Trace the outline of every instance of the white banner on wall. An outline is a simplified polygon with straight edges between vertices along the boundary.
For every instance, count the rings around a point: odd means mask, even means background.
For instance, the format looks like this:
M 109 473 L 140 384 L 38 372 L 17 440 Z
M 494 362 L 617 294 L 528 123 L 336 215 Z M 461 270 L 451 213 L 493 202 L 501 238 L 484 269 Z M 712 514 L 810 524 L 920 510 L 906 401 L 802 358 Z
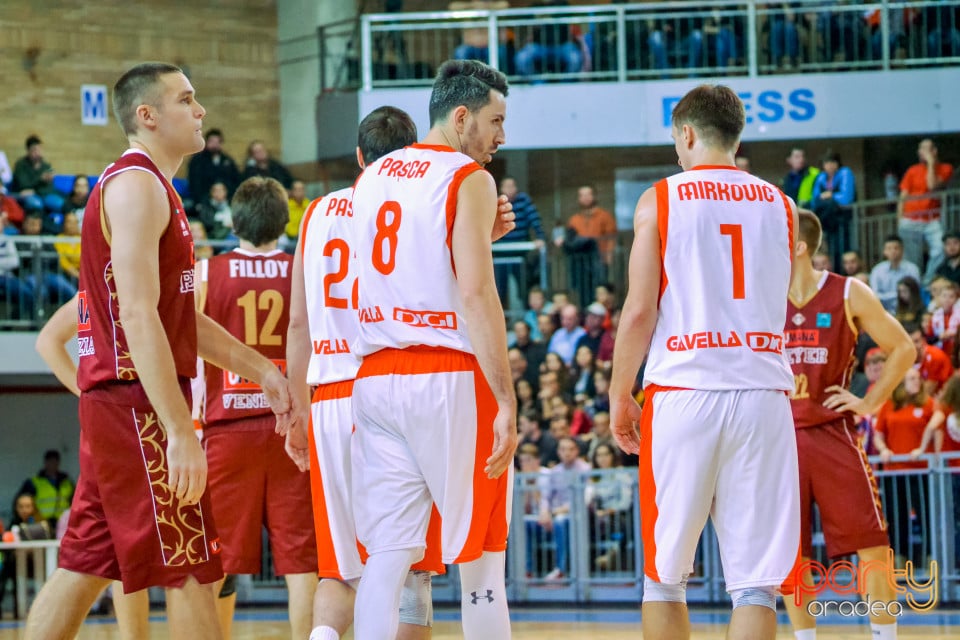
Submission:
M 523 149 L 670 145 L 670 116 L 673 106 L 689 90 L 701 83 L 722 83 L 733 87 L 745 103 L 747 118 L 743 141 L 782 140 L 942 133 L 960 131 L 960 71 L 956 67 L 924 70 L 701 79 L 615 83 L 575 83 L 540 85 L 513 85 L 507 99 L 506 148 Z M 430 128 L 427 114 L 430 88 L 418 89 L 385 89 L 359 93 L 361 118 L 375 108 L 388 104 L 404 109 L 414 118 L 421 136 Z
M 107 87 L 104 85 L 90 85 L 86 84 L 81 86 L 81 123 L 84 125 L 91 125 L 104 126 L 108 124 L 108 108 Z

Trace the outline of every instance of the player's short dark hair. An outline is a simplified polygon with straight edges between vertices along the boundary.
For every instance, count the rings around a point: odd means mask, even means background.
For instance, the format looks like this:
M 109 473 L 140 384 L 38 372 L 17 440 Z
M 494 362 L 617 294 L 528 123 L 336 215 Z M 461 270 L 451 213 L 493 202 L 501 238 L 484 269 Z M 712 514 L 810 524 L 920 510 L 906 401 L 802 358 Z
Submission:
M 358 131 L 358 145 L 365 164 L 369 165 L 381 157 L 393 151 L 415 143 L 417 139 L 417 131 L 416 126 L 409 114 L 398 108 L 390 106 L 384 106 L 376 109 L 369 114 L 361 121 Z
M 723 85 L 700 85 L 686 94 L 675 107 L 672 114 L 672 126 L 678 129 L 687 124 L 694 128 L 707 144 L 729 150 L 734 150 L 738 147 L 739 139 L 745 125 L 745 109 L 743 103 L 733 90 Z
M 447 118 L 450 112 L 458 106 L 463 105 L 471 112 L 478 111 L 490 102 L 489 91 L 494 90 L 506 97 L 509 89 L 507 78 L 503 73 L 484 63 L 474 60 L 448 60 L 441 65 L 434 82 L 429 105 L 430 126 L 433 126 Z
M 887 235 L 884 239 L 884 244 L 891 242 L 894 242 L 898 244 L 903 248 L 903 240 L 901 236 L 895 233 Z
M 34 134 L 27 137 L 25 143 L 25 148 L 28 150 L 35 145 L 43 144 L 41 140 L 38 136 Z
M 231 203 L 234 231 L 239 238 L 250 242 L 256 247 L 271 241 L 278 239 L 289 219 L 289 206 L 286 192 L 281 183 L 272 178 L 252 177 L 241 183 L 234 195 Z
M 180 68 L 172 64 L 157 62 L 150 62 L 137 65 L 124 73 L 114 86 L 113 106 L 114 114 L 126 136 L 133 135 L 137 129 L 136 109 L 144 103 L 155 105 L 159 98 L 156 89 L 156 85 L 162 76 L 172 73 L 183 73 Z
M 808 250 L 808 254 L 812 256 L 818 251 L 822 241 L 822 226 L 817 216 L 812 211 L 802 208 L 798 210 L 799 226 L 799 239 L 806 243 Z

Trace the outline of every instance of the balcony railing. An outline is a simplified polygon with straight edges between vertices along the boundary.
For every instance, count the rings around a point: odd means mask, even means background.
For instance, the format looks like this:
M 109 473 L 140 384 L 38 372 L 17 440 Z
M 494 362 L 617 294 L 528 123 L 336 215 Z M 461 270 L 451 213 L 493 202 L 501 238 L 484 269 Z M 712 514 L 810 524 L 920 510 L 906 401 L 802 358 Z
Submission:
M 615 81 L 720 75 L 756 76 L 761 74 L 880 70 L 960 64 L 960 0 L 939 0 L 859 2 L 839 0 L 799 0 L 787 3 L 770 0 L 704 0 L 696 3 L 676 0 L 667 2 L 556 8 L 519 8 L 506 10 L 372 14 L 361 15 L 354 26 L 339 23 L 319 27 L 322 76 L 321 89 L 370 89 L 429 85 L 439 64 L 452 57 L 482 58 L 507 74 L 512 82 Z

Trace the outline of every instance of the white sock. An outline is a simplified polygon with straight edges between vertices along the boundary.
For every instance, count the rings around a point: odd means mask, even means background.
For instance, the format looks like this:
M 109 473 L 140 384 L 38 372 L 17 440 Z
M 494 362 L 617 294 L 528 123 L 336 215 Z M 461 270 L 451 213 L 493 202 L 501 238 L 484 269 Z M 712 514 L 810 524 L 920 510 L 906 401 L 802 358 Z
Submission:
M 487 640 L 491 638 L 511 638 L 509 614 L 505 590 L 505 552 L 484 552 L 480 558 L 472 562 L 459 565 L 462 591 L 461 601 L 462 623 L 465 640 Z
M 887 624 L 883 624 L 871 623 L 872 636 L 873 640 L 897 640 L 897 622 Z
M 380 640 L 396 637 L 399 624 L 399 606 L 402 588 L 410 567 L 415 560 L 422 556 L 422 548 L 382 552 L 370 555 L 364 568 L 357 593 L 354 610 L 354 640 Z
M 318 626 L 313 629 L 309 637 L 309 640 L 340 640 L 340 636 L 334 628 L 327 626 Z
M 795 630 L 795 640 L 816 640 L 816 635 L 817 631 L 816 627 L 807 629 L 799 630 Z

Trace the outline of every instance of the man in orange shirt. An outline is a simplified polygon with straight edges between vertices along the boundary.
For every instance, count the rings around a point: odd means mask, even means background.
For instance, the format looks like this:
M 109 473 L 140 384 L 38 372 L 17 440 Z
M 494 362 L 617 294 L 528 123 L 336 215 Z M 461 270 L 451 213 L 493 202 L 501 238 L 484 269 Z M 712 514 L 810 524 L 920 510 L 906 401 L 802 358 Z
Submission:
M 921 141 L 918 148 L 919 162 L 908 169 L 901 180 L 898 212 L 900 217 L 899 232 L 904 241 L 905 256 L 915 264 L 921 264 L 924 241 L 929 252 L 929 259 L 925 270 L 924 283 L 929 283 L 942 260 L 943 250 L 941 242 L 943 231 L 940 220 L 941 201 L 933 192 L 941 189 L 954 173 L 951 164 L 938 162 L 938 150 L 932 139 L 926 138 Z
M 921 326 L 915 323 L 904 324 L 905 329 L 916 347 L 917 357 L 914 367 L 920 371 L 924 390 L 927 394 L 933 396 L 937 394 L 953 373 L 953 368 L 948 356 L 940 349 L 927 343 Z
M 611 237 L 617 230 L 615 218 L 610 212 L 598 206 L 596 202 L 595 189 L 592 185 L 585 185 L 578 188 L 578 200 L 579 210 L 570 217 L 567 227 L 575 231 L 577 236 L 598 239 L 598 246 L 603 262 L 610 265 L 616 240 Z
M 595 286 L 606 280 L 606 270 L 612 262 L 615 245 L 616 223 L 614 216 L 608 211 L 598 206 L 596 201 L 595 188 L 591 185 L 584 185 L 578 188 L 578 211 L 571 216 L 566 226 L 566 232 L 560 236 L 555 235 L 555 245 L 564 248 L 569 260 L 569 288 L 574 290 L 581 304 L 585 305 L 589 303 Z

